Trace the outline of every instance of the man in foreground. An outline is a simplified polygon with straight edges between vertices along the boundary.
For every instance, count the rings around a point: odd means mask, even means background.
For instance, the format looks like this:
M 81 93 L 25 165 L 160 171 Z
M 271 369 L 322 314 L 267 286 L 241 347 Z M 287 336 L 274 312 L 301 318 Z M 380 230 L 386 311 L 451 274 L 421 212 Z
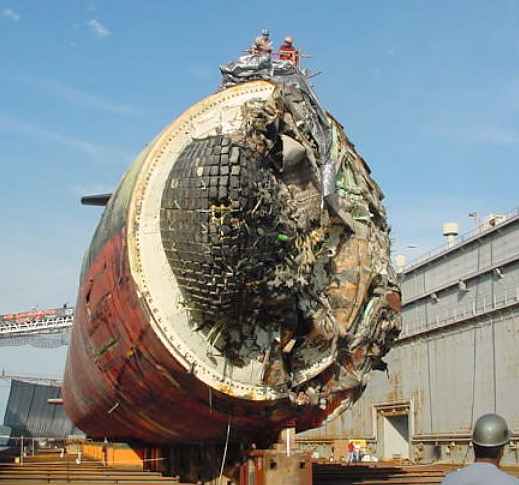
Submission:
M 498 468 L 499 463 L 502 458 L 504 450 L 504 446 L 509 442 L 510 436 L 510 432 L 507 423 L 501 416 L 494 414 L 487 414 L 480 417 L 476 423 L 473 431 L 472 440 L 475 457 L 475 463 L 455 472 L 448 474 L 442 482 L 443 485 L 519 485 L 519 480 L 505 473 Z

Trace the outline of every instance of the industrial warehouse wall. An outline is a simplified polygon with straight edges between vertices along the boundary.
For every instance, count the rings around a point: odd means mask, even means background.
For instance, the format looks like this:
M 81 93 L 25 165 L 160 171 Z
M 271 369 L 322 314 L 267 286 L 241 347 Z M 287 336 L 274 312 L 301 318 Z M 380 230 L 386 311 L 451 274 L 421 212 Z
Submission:
M 351 411 L 327 425 L 315 430 L 299 435 L 300 439 L 325 442 L 346 438 L 364 439 L 373 444 L 372 450 L 381 458 L 392 458 L 390 451 L 385 453 L 380 420 L 385 420 L 384 411 L 395 407 L 397 416 L 402 408 L 409 419 L 409 456 L 416 461 L 430 461 L 441 458 L 459 461 L 465 459 L 466 449 L 473 423 L 478 416 L 488 412 L 497 412 L 506 418 L 515 435 L 519 439 L 519 325 L 519 314 L 516 310 L 498 318 L 483 320 L 470 325 L 416 341 L 401 344 L 392 351 L 388 357 L 389 377 L 382 373 L 373 374 L 365 393 Z M 515 443 L 509 450 L 508 462 L 517 462 Z
M 468 277 L 493 266 L 503 264 L 505 265 L 519 253 L 519 218 L 515 216 L 492 229 L 476 234 L 462 245 L 454 248 L 446 253 L 434 258 L 419 267 L 413 268 L 405 272 L 401 286 L 405 302 L 421 297 L 446 285 L 454 283 L 463 277 Z
M 404 275 L 402 283 L 403 307 L 403 336 L 415 335 L 457 320 L 464 320 L 515 304 L 519 298 L 519 221 L 515 218 L 507 226 L 489 233 L 446 255 Z
M 61 388 L 57 386 L 44 385 L 29 383 L 17 380 L 12 380 L 10 393 L 3 424 L 12 428 L 12 436 L 52 437 L 61 438 L 74 434 L 81 434 L 80 430 L 76 429 L 64 412 L 63 406 L 48 404 L 48 398 L 61 398 Z
M 406 272 L 402 277 L 403 307 L 403 328 L 401 339 L 388 355 L 389 375 L 380 372 L 372 373 L 366 391 L 351 411 L 326 426 L 299 435 L 300 440 L 314 446 L 332 446 L 337 439 L 365 439 L 379 458 L 406 457 L 405 447 L 411 460 L 428 462 L 440 459 L 459 463 L 471 458 L 473 452 L 469 446 L 471 429 L 478 416 L 488 412 L 497 412 L 506 418 L 514 434 L 511 445 L 506 448 L 505 463 L 519 463 L 519 340 L 519 219 L 515 216 L 503 225 L 477 235 L 464 243 Z

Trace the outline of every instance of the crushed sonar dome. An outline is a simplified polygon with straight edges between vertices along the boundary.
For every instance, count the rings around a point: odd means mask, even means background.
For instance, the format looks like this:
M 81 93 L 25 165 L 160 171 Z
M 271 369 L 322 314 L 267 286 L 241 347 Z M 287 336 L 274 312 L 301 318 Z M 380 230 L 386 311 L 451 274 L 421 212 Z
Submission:
M 370 370 L 386 368 L 382 359 L 400 332 L 400 294 L 390 260 L 389 230 L 381 191 L 339 123 L 322 108 L 305 75 L 294 63 L 255 53 L 221 67 L 223 82 L 218 92 L 190 107 L 144 149 L 109 201 L 84 262 L 64 386 L 65 408 L 76 424 L 92 436 L 134 437 L 149 442 L 165 442 L 224 439 L 231 415 L 236 440 L 242 430 L 251 438 L 274 435 L 290 422 L 303 431 L 345 411 L 363 393 Z

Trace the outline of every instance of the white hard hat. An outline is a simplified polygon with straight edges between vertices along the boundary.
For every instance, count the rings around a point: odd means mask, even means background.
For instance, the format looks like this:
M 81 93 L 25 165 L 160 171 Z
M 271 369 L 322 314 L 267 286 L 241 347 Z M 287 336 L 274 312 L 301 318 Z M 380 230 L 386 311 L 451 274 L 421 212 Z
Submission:
M 286 36 L 284 40 L 286 43 L 291 44 L 293 43 L 293 38 L 290 36 Z

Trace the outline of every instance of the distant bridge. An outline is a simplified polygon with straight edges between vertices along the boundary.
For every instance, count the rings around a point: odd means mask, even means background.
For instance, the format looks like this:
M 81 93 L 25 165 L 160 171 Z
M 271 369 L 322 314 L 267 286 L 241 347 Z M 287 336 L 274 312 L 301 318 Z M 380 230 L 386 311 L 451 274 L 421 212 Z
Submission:
M 65 307 L 0 315 L 0 346 L 11 345 L 22 345 L 26 344 L 35 345 L 41 347 L 54 347 L 68 344 L 68 330 L 72 326 L 74 315 L 74 308 L 65 306 Z M 34 338 L 39 338 L 40 342 L 35 344 Z

